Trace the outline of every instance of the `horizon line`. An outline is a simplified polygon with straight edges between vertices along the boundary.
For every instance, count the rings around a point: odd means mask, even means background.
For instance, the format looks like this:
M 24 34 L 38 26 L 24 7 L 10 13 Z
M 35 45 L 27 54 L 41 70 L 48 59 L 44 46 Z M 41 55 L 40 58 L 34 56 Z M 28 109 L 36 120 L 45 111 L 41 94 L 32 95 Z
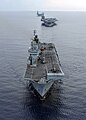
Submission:
M 0 12 L 35 12 L 39 11 L 42 12 L 40 11 L 47 12 L 47 11 L 50 12 L 48 11 L 52 12 L 56 11 L 57 12 L 86 12 L 86 10 L 0 10 Z

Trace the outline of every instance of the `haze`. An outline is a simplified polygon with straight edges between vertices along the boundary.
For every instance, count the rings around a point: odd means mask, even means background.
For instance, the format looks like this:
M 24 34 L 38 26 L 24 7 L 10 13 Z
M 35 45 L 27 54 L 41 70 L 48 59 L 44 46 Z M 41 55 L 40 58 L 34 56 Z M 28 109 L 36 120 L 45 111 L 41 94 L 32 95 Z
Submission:
M 47 11 L 45 10 L 50 11 L 86 11 L 86 0 L 0 0 L 0 11 L 36 11 L 34 10 Z

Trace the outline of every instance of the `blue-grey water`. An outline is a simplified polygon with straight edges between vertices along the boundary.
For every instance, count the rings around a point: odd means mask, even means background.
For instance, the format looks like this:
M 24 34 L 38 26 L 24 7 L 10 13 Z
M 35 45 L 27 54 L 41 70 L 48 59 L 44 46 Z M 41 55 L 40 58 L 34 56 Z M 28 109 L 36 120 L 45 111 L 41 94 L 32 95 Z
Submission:
M 45 12 L 45 16 L 48 17 L 55 17 L 60 21 L 57 21 L 57 26 L 52 27 L 48 28 L 48 27 L 41 26 L 41 22 L 39 17 L 36 16 L 36 12 L 0 12 L 0 120 L 86 120 L 86 13 L 84 12 Z M 45 101 L 40 101 L 37 96 L 33 93 L 33 91 L 28 89 L 23 78 L 25 72 L 28 54 L 28 48 L 30 44 L 30 40 L 32 37 L 34 28 L 35 29 L 36 29 L 41 41 L 48 42 L 52 42 L 54 43 L 59 54 L 59 57 L 61 62 L 62 68 L 65 74 L 62 85 L 61 83 L 55 83 L 52 88 L 48 96 Z

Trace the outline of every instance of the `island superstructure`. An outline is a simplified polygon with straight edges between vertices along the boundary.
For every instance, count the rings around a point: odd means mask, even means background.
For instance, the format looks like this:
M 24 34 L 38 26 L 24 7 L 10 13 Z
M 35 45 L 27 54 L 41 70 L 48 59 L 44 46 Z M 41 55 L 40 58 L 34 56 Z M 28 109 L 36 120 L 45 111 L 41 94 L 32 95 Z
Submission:
M 31 45 L 28 51 L 29 54 L 27 62 L 27 66 L 24 78 L 25 80 L 29 81 L 29 84 L 31 84 L 38 94 L 42 97 L 44 97 L 47 93 L 55 81 L 61 80 L 63 78 L 64 74 L 61 68 L 61 63 L 60 65 L 59 57 L 54 44 L 52 43 L 44 43 L 40 42 L 40 41 L 37 35 L 36 36 L 36 32 L 34 30 L 34 35 L 32 40 L 31 41 Z

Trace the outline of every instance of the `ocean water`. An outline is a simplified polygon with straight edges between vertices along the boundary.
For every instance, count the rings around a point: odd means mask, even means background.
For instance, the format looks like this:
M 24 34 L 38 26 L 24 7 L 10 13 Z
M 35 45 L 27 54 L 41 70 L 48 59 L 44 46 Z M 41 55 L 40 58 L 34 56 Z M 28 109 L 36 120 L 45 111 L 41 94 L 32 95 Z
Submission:
M 86 120 L 86 12 L 45 12 L 45 16 L 48 17 L 55 17 L 60 21 L 57 21 L 57 26 L 51 27 L 50 28 L 42 26 L 41 25 L 40 17 L 37 17 L 36 12 L 0 12 L 0 120 Z M 64 71 L 65 75 L 63 81 L 63 83 L 55 83 L 52 88 L 47 97 L 44 101 L 40 101 L 37 96 L 33 93 L 33 91 L 28 88 L 27 87 L 25 82 L 23 78 L 25 72 L 28 54 L 28 48 L 30 44 L 30 39 L 32 38 L 34 29 L 36 29 L 40 39 L 40 41 L 45 42 L 53 42 L 55 45 L 58 52 L 63 71 Z

